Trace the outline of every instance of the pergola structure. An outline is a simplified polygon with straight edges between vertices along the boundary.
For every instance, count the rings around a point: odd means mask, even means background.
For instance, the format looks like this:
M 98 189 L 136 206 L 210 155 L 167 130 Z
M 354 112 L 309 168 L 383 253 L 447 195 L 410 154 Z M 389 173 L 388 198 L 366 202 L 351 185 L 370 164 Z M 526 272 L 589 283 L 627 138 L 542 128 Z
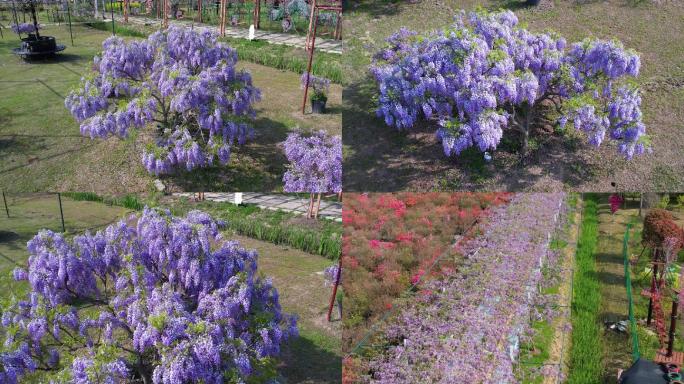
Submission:
M 310 6 L 311 8 L 310 20 L 307 35 L 305 47 L 308 53 L 307 73 L 311 74 L 313 59 L 315 48 L 316 37 L 318 22 L 320 11 L 331 11 L 337 13 L 337 21 L 334 36 L 335 39 L 341 39 L 341 23 L 343 7 L 342 6 L 342 0 L 311 0 Z M 302 105 L 302 113 L 305 113 L 309 86 L 310 76 L 307 76 L 304 91 L 304 95 Z

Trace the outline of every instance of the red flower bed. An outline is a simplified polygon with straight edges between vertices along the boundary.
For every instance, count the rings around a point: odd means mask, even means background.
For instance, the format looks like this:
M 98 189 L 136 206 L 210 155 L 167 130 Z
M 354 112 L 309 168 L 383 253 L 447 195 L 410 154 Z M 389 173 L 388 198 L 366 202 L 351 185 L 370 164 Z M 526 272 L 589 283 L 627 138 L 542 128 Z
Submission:
M 456 235 L 462 235 L 485 213 L 488 207 L 508 203 L 509 193 L 398 193 L 394 194 L 346 194 L 343 212 L 344 233 L 343 240 L 343 283 L 346 297 L 345 304 L 344 347 L 349 349 L 379 316 L 392 307 L 392 302 L 406 289 L 419 281 L 434 262 L 445 251 L 449 252 L 431 272 L 435 274 L 447 269 L 456 268 L 457 250 L 450 249 Z

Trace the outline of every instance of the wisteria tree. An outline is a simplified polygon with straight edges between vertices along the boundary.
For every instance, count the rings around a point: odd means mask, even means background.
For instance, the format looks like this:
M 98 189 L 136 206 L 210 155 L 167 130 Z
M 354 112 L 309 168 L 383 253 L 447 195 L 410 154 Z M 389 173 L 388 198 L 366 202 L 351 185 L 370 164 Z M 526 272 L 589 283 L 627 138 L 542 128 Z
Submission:
M 330 136 L 323 131 L 319 131 L 308 137 L 296 132 L 289 134 L 284 144 L 286 157 L 290 163 L 283 178 L 285 192 L 338 193 L 342 190 L 342 146 L 340 136 Z
M 254 134 L 248 123 L 256 116 L 252 104 L 260 99 L 260 91 L 253 86 L 250 73 L 236 68 L 238 58 L 235 50 L 217 41 L 217 36 L 206 29 L 200 32 L 180 27 L 171 27 L 166 30 L 154 33 L 145 40 L 127 42 L 117 36 L 105 40 L 102 54 L 94 59 L 91 72 L 83 78 L 80 87 L 69 94 L 64 104 L 80 123 L 81 133 L 92 138 L 105 138 L 110 136 L 127 137 L 132 131 L 148 128 L 154 131 L 155 141 L 147 146 L 142 156 L 143 165 L 151 173 L 157 174 L 169 173 L 181 166 L 189 170 L 214 164 L 217 158 L 220 164 L 228 164 L 233 144 L 242 144 Z
M 589 39 L 568 46 L 565 39 L 554 33 L 534 33 L 520 26 L 516 15 L 510 11 L 491 13 L 480 11 L 456 15 L 453 26 L 423 36 L 403 28 L 387 39 L 388 45 L 377 54 L 371 69 L 379 88 L 379 105 L 377 113 L 389 125 L 400 129 L 410 129 L 421 119 L 433 120 L 438 127 L 437 134 L 447 156 L 458 155 L 467 148 L 475 147 L 482 152 L 496 150 L 506 130 L 518 131 L 522 139 L 522 156 L 527 154 L 529 137 L 535 125 L 544 120 L 555 122 L 563 130 L 569 122 L 578 130 L 585 133 L 591 145 L 598 147 L 608 138 L 616 143 L 619 151 L 628 159 L 649 149 L 649 143 L 642 120 L 640 92 L 632 80 L 639 74 L 640 60 L 637 52 L 625 49 L 620 42 Z
M 140 216 L 134 215 L 94 234 L 87 233 L 68 240 L 63 235 L 46 230 L 39 232 L 28 244 L 29 258 L 27 270 L 18 268 L 14 272 L 15 280 L 28 280 L 30 293 L 2 308 L 2 323 L 0 330 L 4 343 L 0 350 L 0 383 L 16 383 L 36 371 L 45 371 L 54 382 L 94 383 L 269 383 L 274 379 L 276 359 L 284 340 L 297 335 L 296 318 L 281 312 L 277 291 L 268 280 L 257 276 L 257 252 L 241 248 L 237 242 L 223 239 L 219 231 L 222 224 L 201 211 L 193 211 L 183 218 L 174 217 L 169 213 L 146 208 Z
M 317 217 L 320 195 L 324 193 L 340 193 L 342 189 L 342 144 L 340 136 L 331 136 L 321 130 L 309 136 L 305 136 L 297 132 L 290 133 L 284 143 L 285 154 L 289 162 L 287 169 L 283 177 L 285 192 L 298 193 L 310 193 L 310 202 L 307 217 Z M 318 204 L 314 205 L 314 194 L 318 194 Z

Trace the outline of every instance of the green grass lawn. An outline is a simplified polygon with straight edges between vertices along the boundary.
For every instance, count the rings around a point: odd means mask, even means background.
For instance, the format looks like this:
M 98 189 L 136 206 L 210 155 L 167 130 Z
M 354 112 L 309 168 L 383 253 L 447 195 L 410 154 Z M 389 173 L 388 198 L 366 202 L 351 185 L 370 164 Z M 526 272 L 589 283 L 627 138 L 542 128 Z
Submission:
M 325 317 L 331 288 L 325 286 L 322 272 L 332 261 L 291 248 L 228 233 L 225 237 L 237 240 L 246 248 L 256 249 L 259 255 L 259 271 L 265 276 L 271 277 L 280 294 L 281 304 L 285 312 L 297 314 L 299 319 L 300 338 L 294 340 L 284 348 L 279 371 L 284 378 L 283 383 L 302 383 L 319 384 L 340 382 L 341 368 L 340 337 L 340 318 L 333 315 L 333 322 L 327 322 Z M 18 265 L 25 265 L 28 257 L 25 244 L 42 228 L 62 231 L 57 196 L 53 194 L 36 194 L 32 195 L 8 195 L 7 199 L 10 213 L 9 220 L 3 210 L 0 219 L 0 289 L 3 293 L 0 297 L 0 302 L 9 299 L 9 295 L 21 295 L 27 292 L 27 282 L 16 283 L 11 277 L 12 270 Z M 129 210 L 121 207 L 86 201 L 75 201 L 63 196 L 62 201 L 66 231 L 72 235 L 89 230 L 93 231 L 102 228 L 112 222 L 127 215 Z
M 60 43 L 67 45 L 67 49 L 54 60 L 32 63 L 25 62 L 10 53 L 19 43 L 18 37 L 6 29 L 0 44 L 0 184 L 8 191 L 44 191 L 64 190 L 93 191 L 108 194 L 151 191 L 154 178 L 143 169 L 140 158 L 144 144 L 153 139 L 146 131 L 125 140 L 115 138 L 97 140 L 81 137 L 78 124 L 64 106 L 64 98 L 70 89 L 77 85 L 93 56 L 100 51 L 102 41 L 109 36 L 108 32 L 77 25 L 73 28 L 75 47 L 70 44 L 68 28 L 63 26 L 47 26 L 43 33 L 55 36 Z M 256 139 L 244 146 L 234 149 L 230 165 L 191 172 L 182 172 L 161 178 L 170 190 L 253 190 L 266 191 L 282 189 L 282 176 L 285 170 L 286 159 L 280 145 L 290 131 L 299 128 L 306 130 L 321 129 L 337 135 L 341 134 L 341 86 L 332 85 L 329 100 L 330 113 L 324 115 L 302 115 L 299 111 L 303 94 L 299 87 L 300 74 L 243 61 L 239 65 L 251 72 L 255 85 L 262 90 L 262 101 L 256 104 L 257 118 L 253 125 L 256 132 Z
M 346 83 L 343 110 L 345 189 L 382 191 L 401 190 L 453 190 L 458 189 L 517 190 L 552 190 L 611 191 L 610 182 L 615 180 L 622 190 L 679 190 L 684 184 L 684 157 L 680 156 L 684 146 L 684 18 L 684 9 L 680 2 L 616 0 L 598 1 L 544 0 L 538 8 L 526 8 L 521 0 L 454 0 L 417 2 L 378 0 L 350 0 L 345 19 L 345 50 L 343 69 Z M 511 140 L 503 141 L 491 164 L 486 164 L 478 152 L 467 152 L 458 158 L 449 159 L 444 156 L 440 145 L 434 137 L 434 127 L 422 126 L 409 135 L 387 126 L 375 116 L 375 87 L 367 69 L 373 55 L 382 45 L 385 38 L 403 26 L 422 32 L 427 32 L 449 24 L 453 15 L 461 9 L 473 9 L 477 6 L 512 9 L 531 31 L 557 30 L 572 43 L 591 36 L 607 39 L 617 38 L 641 54 L 642 68 L 638 81 L 644 93 L 642 105 L 647 131 L 653 138 L 654 154 L 629 162 L 622 160 L 613 146 L 607 145 L 598 150 L 589 149 L 585 138 L 573 133 L 566 137 L 559 134 L 540 134 L 534 138 L 530 157 L 524 166 L 515 153 L 518 144 Z

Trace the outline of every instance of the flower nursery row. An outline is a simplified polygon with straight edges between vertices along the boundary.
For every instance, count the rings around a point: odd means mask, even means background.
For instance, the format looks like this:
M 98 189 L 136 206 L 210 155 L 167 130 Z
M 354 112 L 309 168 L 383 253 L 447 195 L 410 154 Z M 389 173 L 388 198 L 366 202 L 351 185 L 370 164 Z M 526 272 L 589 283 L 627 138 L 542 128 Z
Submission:
M 511 383 L 518 382 L 514 370 L 521 346 L 533 336 L 532 319 L 554 316 L 541 292 L 545 282 L 543 270 L 546 264 L 556 264 L 554 252 L 548 247 L 564 201 L 564 194 L 520 194 L 514 196 L 508 204 L 493 208 L 480 235 L 463 241 L 457 248 L 463 259 L 456 270 L 442 272 L 442 276 L 425 282 L 416 296 L 389 319 L 370 349 L 360 357 L 351 357 L 345 361 L 345 382 L 390 383 L 447 383 L 484 382 Z
M 365 331 L 366 326 L 391 307 L 393 300 L 425 274 L 435 259 L 445 252 L 454 253 L 448 257 L 454 259 L 457 252 L 449 250 L 456 236 L 462 235 L 484 216 L 490 207 L 506 204 L 511 195 L 503 193 L 400 193 L 396 194 L 356 194 L 346 195 L 343 214 L 344 232 L 343 240 L 344 286 L 347 298 L 345 307 L 343 344 L 348 348 Z

